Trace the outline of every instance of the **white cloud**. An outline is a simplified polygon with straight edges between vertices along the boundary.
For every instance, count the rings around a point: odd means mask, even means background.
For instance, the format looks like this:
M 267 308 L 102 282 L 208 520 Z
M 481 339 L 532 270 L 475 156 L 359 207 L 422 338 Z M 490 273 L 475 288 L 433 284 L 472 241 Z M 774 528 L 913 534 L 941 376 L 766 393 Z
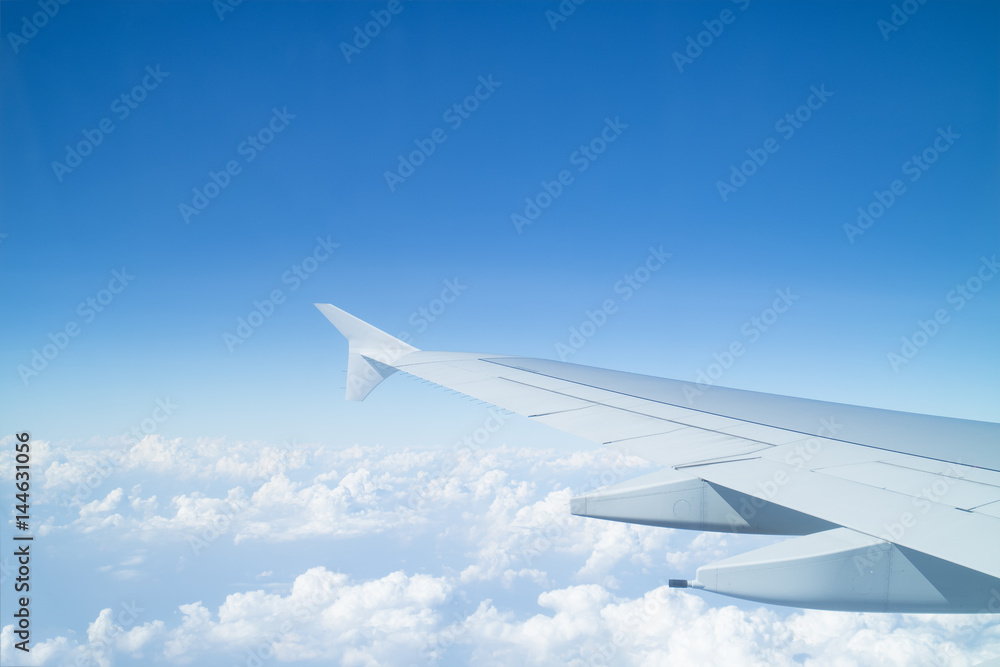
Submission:
M 16 453 L 15 445 L 21 443 L 14 434 L 0 435 L 0 479 L 13 480 L 16 471 L 15 466 L 15 459 Z M 29 439 L 28 444 L 31 464 L 34 471 L 42 470 L 48 466 L 55 456 L 53 449 L 49 441 L 36 439 Z
M 275 664 L 309 660 L 347 664 L 461 664 L 784 665 L 913 664 L 931 657 L 957 667 L 1000 654 L 1000 627 L 969 616 L 914 616 L 783 611 L 746 604 L 734 607 L 727 598 L 669 590 L 661 585 L 667 577 L 691 575 L 697 566 L 746 551 L 776 538 L 687 532 L 571 517 L 568 499 L 585 489 L 643 474 L 646 464 L 603 449 L 569 452 L 501 446 L 470 450 L 392 451 L 376 447 L 299 449 L 222 440 L 172 441 L 151 436 L 128 449 L 123 463 L 101 478 L 81 503 L 46 520 L 51 547 L 66 550 L 96 540 L 118 548 L 117 567 L 89 563 L 86 570 L 66 576 L 97 576 L 107 586 L 137 587 L 156 600 L 160 584 L 176 589 L 177 613 L 134 626 L 95 608 L 89 626 L 36 642 L 29 658 L 17 654 L 10 625 L 0 635 L 4 664 L 71 663 L 78 658 L 106 665 L 124 659 L 203 665 L 245 663 L 250 655 Z M 192 540 L 223 540 L 248 563 L 269 548 L 295 554 L 295 571 L 279 559 L 256 561 L 245 572 L 243 559 L 221 563 L 184 550 L 187 576 L 177 578 L 176 545 Z M 48 452 L 53 489 L 75 482 L 114 448 Z M 362 547 L 365 575 L 329 570 Z M 42 498 L 35 509 L 43 516 L 55 500 Z
M 94 621 L 87 625 L 85 644 L 63 636 L 42 641 L 32 640 L 29 644 L 30 652 L 24 652 L 14 646 L 22 639 L 15 637 L 13 625 L 4 626 L 0 634 L 0 654 L 3 665 L 96 665 L 100 667 L 110 667 L 115 663 L 115 653 L 122 653 L 135 657 L 142 657 L 144 648 L 162 636 L 165 622 L 158 620 L 135 626 L 136 608 L 134 603 L 123 604 L 117 613 L 109 608 L 102 609 Z
M 184 616 L 179 626 L 170 633 L 165 645 L 165 656 L 176 659 L 185 659 L 207 652 L 253 653 L 265 658 L 271 655 L 283 662 L 321 658 L 346 664 L 397 664 L 421 648 L 428 633 L 440 625 L 442 617 L 433 609 L 448 598 L 452 588 L 446 579 L 422 574 L 409 575 L 398 571 L 370 581 L 354 583 L 347 575 L 316 567 L 298 576 L 285 596 L 256 591 L 229 595 L 214 615 L 200 601 L 180 607 Z
M 125 495 L 121 488 L 116 488 L 110 492 L 103 500 L 95 500 L 83 506 L 79 511 L 79 515 L 81 519 L 87 518 L 113 510 Z
M 84 533 L 88 533 L 104 529 L 110 529 L 119 526 L 123 521 L 122 515 L 117 513 L 106 515 L 116 508 L 124 496 L 122 488 L 115 488 L 102 500 L 95 500 L 82 506 L 79 510 L 78 519 L 72 524 Z
M 785 618 L 763 608 L 745 612 L 733 606 L 710 608 L 697 596 L 660 587 L 634 599 L 618 599 L 600 585 L 589 584 L 545 592 L 538 597 L 538 605 L 547 611 L 522 620 L 485 602 L 466 620 L 461 641 L 472 646 L 476 664 L 661 665 L 804 665 L 811 667 L 842 665 L 870 665 L 901 666 L 917 664 L 971 665 L 972 655 L 983 656 L 1000 654 L 1000 639 L 994 635 L 987 647 L 961 647 L 947 638 L 947 631 L 925 617 L 809 611 L 796 612 Z

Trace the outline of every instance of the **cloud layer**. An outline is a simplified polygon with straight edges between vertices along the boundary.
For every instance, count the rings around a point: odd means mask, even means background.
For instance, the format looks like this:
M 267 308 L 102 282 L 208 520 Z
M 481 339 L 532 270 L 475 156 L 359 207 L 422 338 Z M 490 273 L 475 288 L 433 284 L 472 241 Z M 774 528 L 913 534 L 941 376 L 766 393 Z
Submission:
M 137 443 L 70 448 L 38 447 L 37 509 L 49 547 L 84 551 L 96 541 L 115 545 L 119 560 L 66 577 L 98 577 L 120 592 L 121 605 L 92 608 L 89 624 L 35 642 L 30 656 L 14 649 L 13 626 L 4 626 L 0 640 L 4 664 L 315 664 L 380 665 L 384 664 L 757 665 L 967 665 L 1000 655 L 1000 629 L 995 619 L 972 616 L 889 615 L 783 610 L 666 588 L 665 579 L 767 542 L 770 538 L 694 533 L 583 519 L 568 514 L 569 497 L 582 490 L 640 475 L 648 464 L 597 448 L 574 452 L 495 446 L 426 451 L 176 440 L 150 436 Z M 251 561 L 261 551 L 295 552 L 295 564 L 259 572 L 256 583 L 236 577 L 234 564 Z M 165 585 L 181 596 L 172 614 L 156 617 L 129 599 L 127 591 L 138 590 L 147 601 L 166 596 Z M 202 580 L 174 576 L 177 571 L 198 573 Z M 338 559 L 337 554 L 362 555 L 359 560 Z

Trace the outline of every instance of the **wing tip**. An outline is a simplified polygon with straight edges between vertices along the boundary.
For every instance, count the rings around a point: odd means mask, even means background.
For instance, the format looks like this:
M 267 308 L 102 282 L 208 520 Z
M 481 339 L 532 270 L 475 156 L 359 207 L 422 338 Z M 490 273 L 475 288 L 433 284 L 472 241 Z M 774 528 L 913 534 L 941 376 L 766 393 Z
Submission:
M 317 308 L 348 341 L 349 349 L 346 400 L 361 400 L 383 380 L 394 372 L 393 364 L 402 357 L 418 349 L 329 303 L 313 303 Z M 373 362 L 377 362 L 379 367 L 375 366 Z

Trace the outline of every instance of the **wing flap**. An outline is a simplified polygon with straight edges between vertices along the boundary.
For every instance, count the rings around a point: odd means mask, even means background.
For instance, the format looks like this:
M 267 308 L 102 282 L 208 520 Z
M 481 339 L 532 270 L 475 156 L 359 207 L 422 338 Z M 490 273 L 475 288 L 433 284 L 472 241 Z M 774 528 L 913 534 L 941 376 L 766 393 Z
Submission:
M 751 494 L 771 502 L 803 512 L 876 538 L 924 552 L 1000 578 L 1000 518 L 964 511 L 941 503 L 897 493 L 761 457 L 753 459 L 709 464 L 685 468 L 685 472 L 743 493 Z
M 957 477 L 938 474 L 913 469 L 903 465 L 895 465 L 888 461 L 876 461 L 817 469 L 818 472 L 874 487 L 884 489 L 916 498 L 924 498 L 947 503 L 957 508 L 968 510 L 995 500 L 1000 489 L 989 485 L 964 480 Z
M 624 454 L 638 456 L 654 462 L 669 460 L 674 468 L 695 463 L 759 452 L 771 446 L 762 443 L 735 438 L 730 435 L 700 430 L 689 427 L 684 427 L 676 431 L 649 436 L 614 441 L 608 444 Z
M 610 440 L 652 435 L 686 428 L 682 425 L 654 418 L 642 414 L 625 412 L 603 405 L 593 405 L 579 410 L 559 412 L 533 417 L 533 420 L 563 431 L 571 433 L 595 442 L 606 442 Z

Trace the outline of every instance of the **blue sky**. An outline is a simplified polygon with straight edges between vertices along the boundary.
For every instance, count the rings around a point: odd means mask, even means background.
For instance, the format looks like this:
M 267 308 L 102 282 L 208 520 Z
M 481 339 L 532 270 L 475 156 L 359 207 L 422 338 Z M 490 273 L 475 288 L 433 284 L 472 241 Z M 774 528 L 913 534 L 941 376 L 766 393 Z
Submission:
M 186 406 L 163 430 L 178 435 L 278 436 L 277 423 L 303 437 L 333 437 L 344 348 L 310 303 L 333 302 L 390 331 L 408 329 L 408 317 L 457 277 L 469 290 L 414 342 L 421 347 L 555 356 L 554 346 L 655 244 L 674 254 L 669 265 L 576 356 L 576 361 L 691 379 L 781 287 L 803 295 L 793 312 L 725 377 L 730 385 L 981 419 L 996 419 L 998 297 L 992 283 L 912 360 L 894 373 L 885 357 L 926 318 L 997 249 L 996 11 L 988 2 L 926 5 L 886 41 L 876 25 L 893 11 L 880 3 L 732 5 L 734 21 L 681 73 L 671 58 L 728 5 L 589 3 L 551 30 L 544 3 L 408 5 L 348 64 L 339 47 L 380 6 L 346 3 L 243 3 L 223 16 L 197 3 L 102 5 L 68 4 L 33 38 L 3 60 L 4 313 L 18 324 L 5 332 L 3 383 L 12 413 L 59 439 L 114 435 L 167 395 Z M 222 337 L 274 288 L 290 288 L 280 277 L 312 251 L 319 235 L 341 246 L 253 337 L 231 354 Z M 124 265 L 136 280 L 26 387 L 17 370 L 57 331 Z M 509 218 L 570 163 L 570 155 L 616 116 L 629 127 L 520 235 Z M 898 177 L 910 187 L 853 245 L 842 228 Z M 51 165 L 105 117 L 115 128 L 77 169 L 58 180 Z M 383 174 L 438 127 L 449 137 L 392 193 Z M 232 159 L 242 170 L 205 210 L 186 223 L 177 209 Z M 781 148 L 725 202 L 716 184 L 771 136 Z M 948 126 L 962 137 L 915 183 L 900 168 Z M 790 139 L 775 131 L 775 122 L 806 102 L 814 85 L 834 93 Z M 268 123 L 276 107 L 296 116 L 251 163 L 237 146 Z M 441 115 L 475 91 L 481 75 L 501 84 L 455 131 Z M 147 66 L 169 73 L 123 121 L 110 104 L 142 81 Z M 34 5 L 11 4 L 4 10 L 14 26 Z
M 884 31 L 894 12 L 890 2 L 585 2 L 557 23 L 558 2 L 407 2 L 348 62 L 343 46 L 388 6 L 386 2 L 244 2 L 220 14 L 221 3 L 97 3 L 73 0 L 25 39 L 12 38 L 40 8 L 35 2 L 3 2 L 0 71 L 0 314 L 4 434 L 26 428 L 58 452 L 110 448 L 167 399 L 179 407 L 150 431 L 166 441 L 296 442 L 315 447 L 441 447 L 481 421 L 481 409 L 404 379 L 387 382 L 361 405 L 343 402 L 346 344 L 311 304 L 331 302 L 392 333 L 409 332 L 416 347 L 559 358 L 558 346 L 608 298 L 619 308 L 567 361 L 693 380 L 736 340 L 748 348 L 717 383 L 768 392 L 991 421 L 1000 421 L 1000 280 L 993 280 L 998 249 L 998 5 L 990 2 L 918 3 L 897 30 Z M 527 424 L 511 424 L 504 442 L 517 446 L 586 449 L 586 443 Z M 284 299 L 245 342 L 227 345 L 226 336 L 276 289 Z M 615 287 L 645 262 L 652 248 L 672 255 L 629 299 Z M 529 226 L 511 222 L 566 169 L 572 179 Z M 861 235 L 844 232 L 867 209 L 898 182 L 898 195 Z M 385 176 L 428 140 L 435 146 L 411 175 L 390 187 Z M 69 325 L 79 332 L 36 375 L 25 369 Z M 766 331 L 754 324 L 783 290 L 798 298 Z M 718 185 L 755 154 L 763 164 L 723 198 Z M 420 313 L 455 282 L 459 296 L 425 326 Z M 197 215 L 184 215 L 214 174 L 225 185 Z M 58 164 L 88 136 L 101 138 L 70 172 Z M 904 363 L 890 361 L 914 335 L 925 343 Z M 160 493 L 225 492 L 216 480 Z M 677 56 L 700 38 L 704 46 L 679 68 Z M 915 168 L 911 158 L 927 151 L 934 163 Z M 111 298 L 91 316 L 86 301 Z M 457 123 L 453 106 L 474 106 Z M 136 482 L 122 472 L 124 494 Z M 936 334 L 921 339 L 921 321 Z

